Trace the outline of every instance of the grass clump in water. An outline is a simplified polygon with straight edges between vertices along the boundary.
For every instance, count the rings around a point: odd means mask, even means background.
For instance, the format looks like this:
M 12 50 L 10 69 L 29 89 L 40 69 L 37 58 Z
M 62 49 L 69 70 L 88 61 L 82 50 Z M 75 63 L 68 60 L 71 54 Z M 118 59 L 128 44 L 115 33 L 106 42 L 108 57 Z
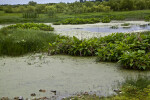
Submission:
M 0 32 L 0 55 L 17 56 L 19 56 L 25 54 L 34 52 L 38 52 L 47 51 L 48 44 L 49 42 L 51 43 L 55 41 L 56 37 L 56 35 L 52 33 L 42 31 L 38 30 L 34 30 L 30 29 L 27 30 L 23 29 L 9 29 L 5 30 L 5 31 L 1 29 Z
M 34 23 L 23 23 L 25 24 L 21 24 L 11 25 L 3 28 L 5 29 L 3 30 L 8 29 L 31 29 L 38 30 L 49 31 L 53 31 L 54 30 L 53 26 L 52 28 L 51 25 L 40 24 Z
M 131 24 L 129 23 L 123 23 L 125 24 L 121 24 L 121 26 L 129 26 Z
M 118 26 L 112 26 L 109 28 L 114 29 L 118 29 Z

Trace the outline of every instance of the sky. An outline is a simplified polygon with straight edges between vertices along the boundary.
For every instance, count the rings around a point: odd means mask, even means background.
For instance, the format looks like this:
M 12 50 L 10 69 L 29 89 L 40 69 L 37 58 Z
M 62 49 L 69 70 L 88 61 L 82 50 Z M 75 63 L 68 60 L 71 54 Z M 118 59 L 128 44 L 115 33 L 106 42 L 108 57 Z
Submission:
M 34 1 L 38 3 L 43 3 L 41 4 L 46 3 L 55 3 L 64 2 L 68 3 L 66 2 L 71 2 L 80 1 L 78 0 L 0 0 L 0 4 L 13 4 L 11 5 L 16 4 L 26 4 L 30 1 Z

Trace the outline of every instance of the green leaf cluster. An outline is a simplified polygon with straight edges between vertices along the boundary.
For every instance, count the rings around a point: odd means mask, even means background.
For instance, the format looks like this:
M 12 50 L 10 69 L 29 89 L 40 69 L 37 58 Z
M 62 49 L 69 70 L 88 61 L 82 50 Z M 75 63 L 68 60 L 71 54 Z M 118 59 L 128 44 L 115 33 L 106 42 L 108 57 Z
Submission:
M 57 41 L 51 44 L 48 45 L 50 45 L 51 53 L 52 54 L 67 54 L 75 56 L 95 56 L 97 51 L 97 49 L 99 46 L 98 40 L 100 39 L 96 38 L 92 38 L 88 40 L 87 39 L 81 40 L 77 39 L 79 38 L 74 37 L 70 38 L 71 37 L 59 36 L 58 36 L 56 40 Z
M 129 34 L 121 33 L 114 33 L 110 35 L 104 37 L 98 38 L 85 39 L 79 40 L 78 38 L 74 37 L 70 38 L 72 37 L 59 36 L 55 42 L 51 44 L 50 45 L 50 50 L 51 54 L 67 54 L 75 56 L 98 56 L 97 59 L 97 61 L 104 61 L 115 62 L 119 62 L 122 67 L 126 68 L 144 70 L 149 69 L 150 65 L 150 36 L 149 32 L 147 33 L 127 33 Z

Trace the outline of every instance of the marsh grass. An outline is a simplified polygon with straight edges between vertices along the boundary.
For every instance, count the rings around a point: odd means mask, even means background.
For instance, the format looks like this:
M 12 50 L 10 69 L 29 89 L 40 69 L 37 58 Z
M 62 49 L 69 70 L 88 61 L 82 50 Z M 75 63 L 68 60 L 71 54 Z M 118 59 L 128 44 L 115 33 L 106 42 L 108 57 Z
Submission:
M 125 24 L 121 24 L 121 26 L 129 26 L 131 24 L 129 23 L 123 23 Z
M 101 96 L 100 98 L 100 96 L 96 96 L 94 93 L 93 95 L 85 94 L 87 95 L 83 94 L 80 95 L 67 98 L 64 100 L 149 100 L 150 98 L 149 94 L 150 92 L 150 78 L 147 76 L 143 76 L 139 75 L 135 78 L 131 78 L 131 76 L 129 79 L 129 77 L 125 79 L 125 80 L 121 85 L 120 90 L 117 91 L 121 91 L 116 95 L 114 95 L 106 97 Z
M 0 30 L 0 55 L 17 56 L 18 56 L 29 53 L 36 52 L 40 52 L 47 51 L 48 47 L 48 43 L 50 42 L 51 43 L 55 41 L 56 35 L 54 33 L 46 32 L 38 30 L 34 30 L 28 29 L 29 30 L 17 29 L 11 29 L 4 31 L 5 30 Z
M 150 85 L 150 77 L 146 76 L 144 76 L 138 75 L 138 76 L 134 78 L 128 77 L 124 80 L 126 81 L 122 84 L 122 86 L 131 85 L 135 87 L 140 90 L 141 90 L 145 88 L 149 85 Z
M 27 18 L 22 18 L 22 13 L 5 13 L 2 11 L 0 11 L 0 22 L 1 24 L 8 23 L 13 23 L 34 22 L 44 22 L 42 23 L 47 22 L 45 23 L 55 22 L 62 21 L 69 18 L 102 18 L 106 16 L 113 16 L 112 19 L 115 20 L 144 20 L 146 16 L 149 16 L 150 14 L 150 10 L 137 10 L 133 11 L 114 11 L 108 12 L 90 13 L 74 14 L 69 14 L 57 13 L 56 16 L 51 18 L 49 17 L 45 14 L 39 14 L 39 17 L 37 18 L 31 18 L 25 19 Z

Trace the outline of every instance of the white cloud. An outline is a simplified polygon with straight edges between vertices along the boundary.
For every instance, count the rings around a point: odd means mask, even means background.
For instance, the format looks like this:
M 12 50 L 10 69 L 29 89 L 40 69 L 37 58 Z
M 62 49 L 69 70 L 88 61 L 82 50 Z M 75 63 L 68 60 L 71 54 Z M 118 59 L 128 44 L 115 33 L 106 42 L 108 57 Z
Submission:
M 30 1 L 34 1 L 38 3 L 53 3 L 66 2 L 71 2 L 80 1 L 78 0 L 0 0 L 0 4 L 26 4 Z

